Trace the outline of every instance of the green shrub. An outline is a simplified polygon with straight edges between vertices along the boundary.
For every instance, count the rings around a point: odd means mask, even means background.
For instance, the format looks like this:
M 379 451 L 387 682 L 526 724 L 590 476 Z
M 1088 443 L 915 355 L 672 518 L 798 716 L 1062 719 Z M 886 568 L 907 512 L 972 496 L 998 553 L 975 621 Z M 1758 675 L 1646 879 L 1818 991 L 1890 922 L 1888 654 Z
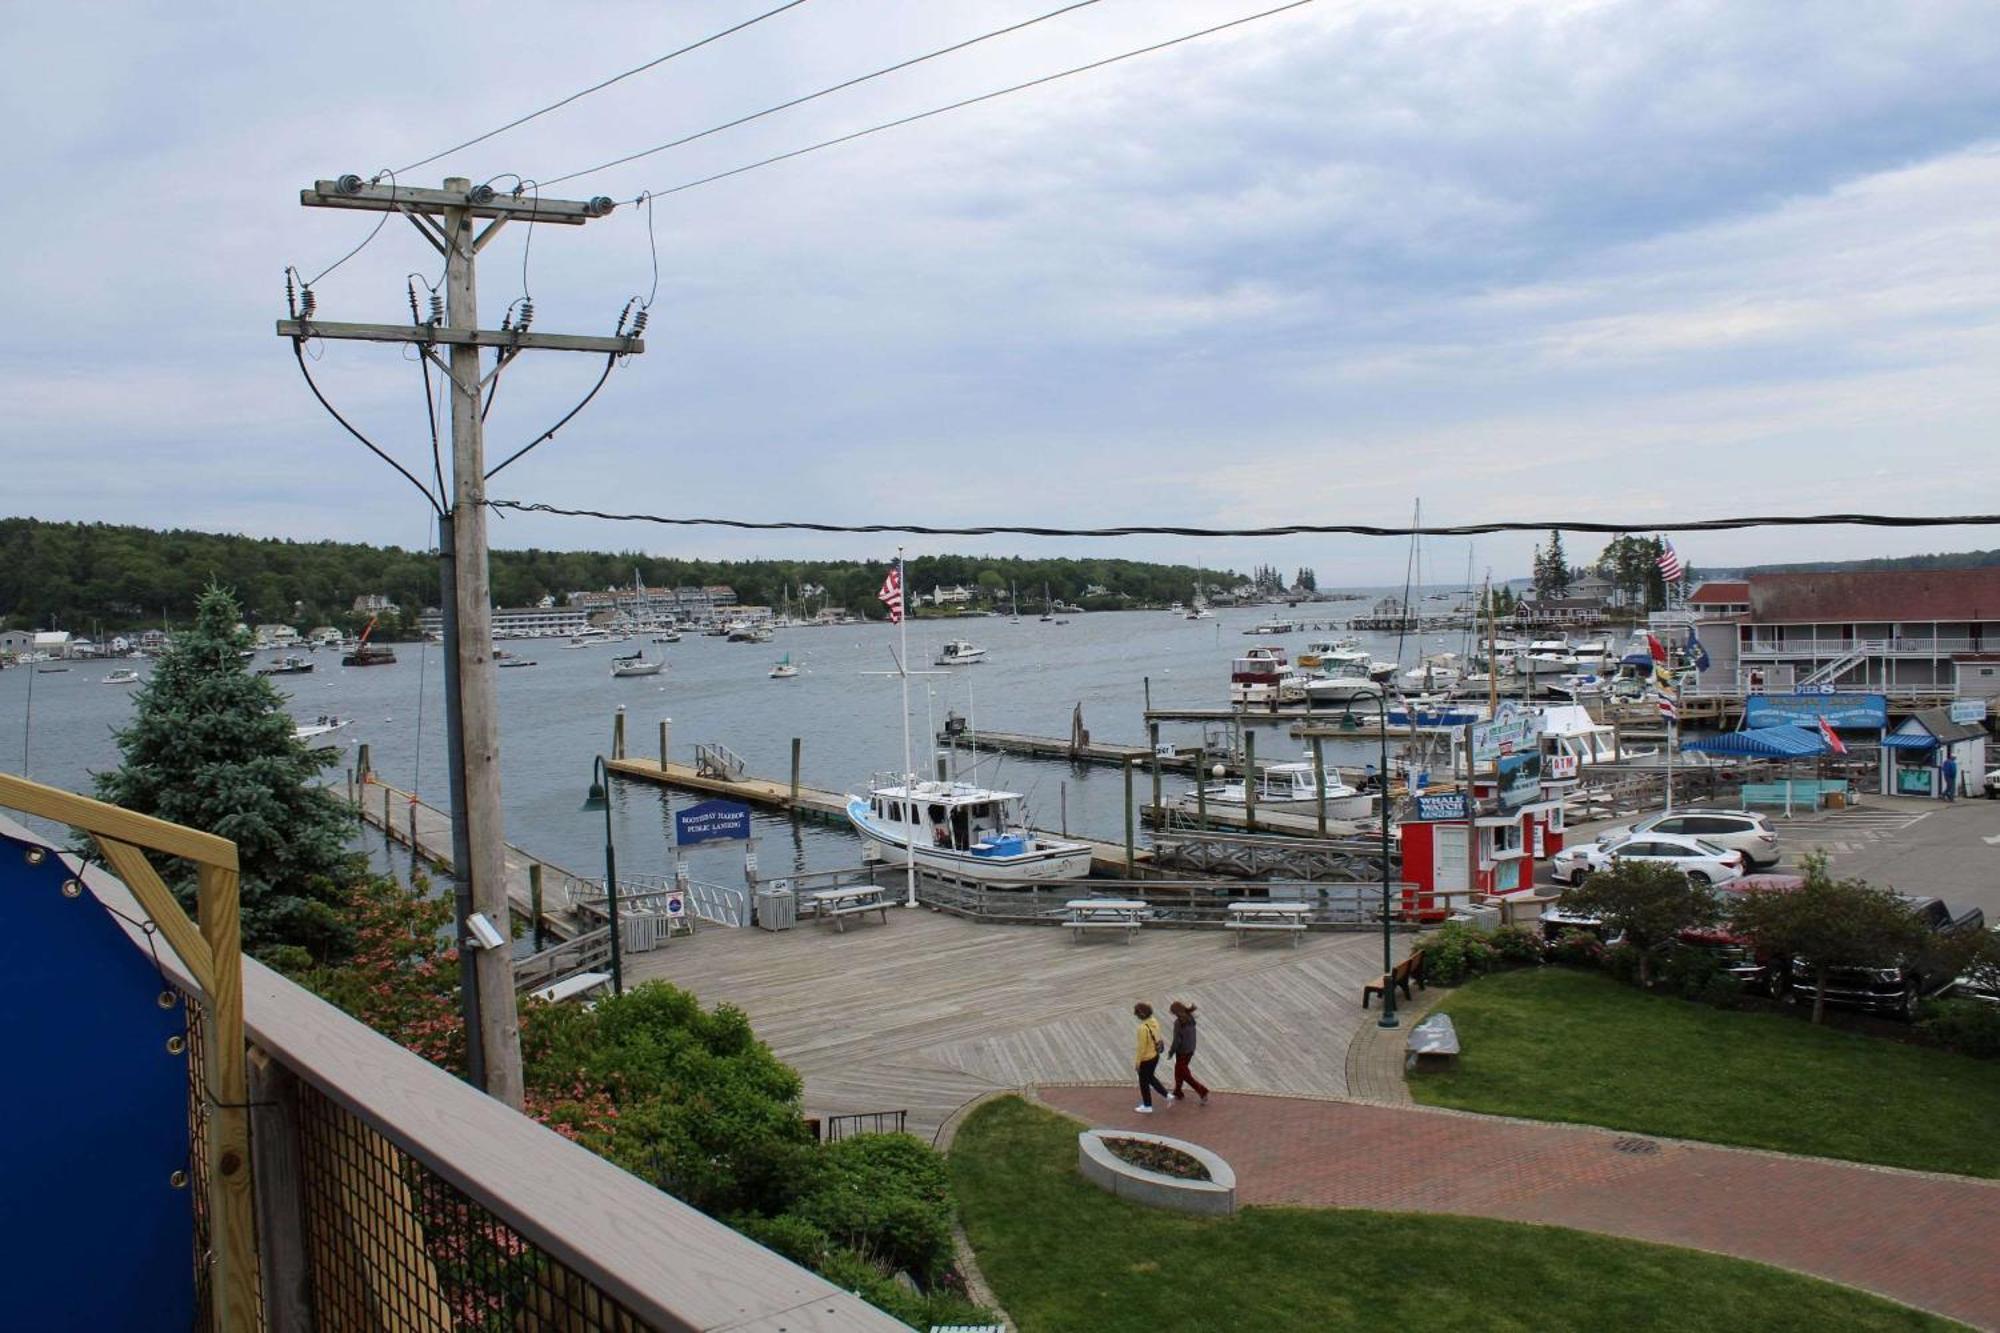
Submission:
M 992 1322 L 990 1312 L 974 1305 L 957 1291 L 943 1285 L 927 1292 L 915 1290 L 898 1281 L 891 1270 L 853 1251 L 836 1248 L 820 1271 L 828 1280 L 919 1330 L 944 1325 L 978 1325 Z
M 1740 1006 L 1744 992 L 1743 983 L 1736 977 L 1726 971 L 1720 971 L 1705 983 L 1698 993 L 1690 997 L 1717 1008 L 1732 1009 Z
M 1539 932 L 1526 925 L 1508 925 L 1495 929 L 1487 939 L 1498 961 L 1509 965 L 1522 966 L 1540 965 L 1544 960 L 1545 944 Z
M 1418 942 L 1423 951 L 1423 977 L 1427 984 L 1457 986 L 1491 969 L 1497 961 L 1496 952 L 1484 934 L 1463 922 L 1448 922 Z
M 1657 979 L 1659 987 L 1690 999 L 1699 999 L 1717 976 L 1726 974 L 1720 960 L 1708 949 L 1686 946 L 1670 948 L 1661 964 Z
M 1989 1059 L 2000 1057 L 2000 1006 L 1974 999 L 1946 999 L 1926 1003 L 1917 1024 L 1920 1034 L 1935 1044 L 1968 1056 Z
M 950 1264 L 953 1253 L 949 1180 L 944 1158 L 926 1143 L 908 1134 L 870 1134 L 842 1140 L 822 1148 L 811 1166 L 790 1211 L 840 1244 L 908 1273 L 928 1287 Z
M 793 1214 L 786 1214 L 771 1218 L 739 1214 L 726 1220 L 732 1228 L 796 1263 L 816 1271 L 825 1270 L 834 1251 L 833 1243 L 824 1231 L 810 1222 Z
M 1639 981 L 1642 967 L 1642 951 L 1630 944 L 1623 941 L 1604 947 L 1601 957 L 1601 965 L 1608 974 L 1625 984 L 1634 985 Z
M 1591 931 L 1569 929 L 1561 932 L 1555 942 L 1548 948 L 1546 956 L 1551 963 L 1596 970 L 1604 966 L 1606 947 L 1601 939 Z

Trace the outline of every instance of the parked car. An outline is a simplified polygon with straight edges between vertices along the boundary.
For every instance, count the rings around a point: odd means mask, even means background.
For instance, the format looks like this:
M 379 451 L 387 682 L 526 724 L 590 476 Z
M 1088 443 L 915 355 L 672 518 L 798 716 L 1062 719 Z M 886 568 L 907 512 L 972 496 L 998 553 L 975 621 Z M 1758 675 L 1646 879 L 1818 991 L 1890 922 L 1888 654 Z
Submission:
M 2000 1005 L 2000 976 L 1989 971 L 1968 975 L 1957 977 L 1951 992 L 1953 997 L 1979 1000 L 1986 1003 Z M 1993 927 L 1994 932 L 2000 935 L 2000 927 Z
M 1983 788 L 1985 796 L 1989 799 L 2000 799 L 2000 767 L 1987 772 L 1983 781 Z
M 1605 845 L 1641 834 L 1666 834 L 1697 838 L 1743 853 L 1746 869 L 1767 868 L 1781 860 L 1777 832 L 1766 815 L 1740 810 L 1673 810 L 1656 814 L 1632 824 L 1607 829 L 1597 835 L 1596 842 Z
M 1592 843 L 1563 849 L 1552 860 L 1552 872 L 1559 881 L 1578 886 L 1592 873 L 1609 868 L 1614 860 L 1623 859 L 1657 861 L 1672 865 L 1686 874 L 1690 880 L 1721 885 L 1742 875 L 1744 860 L 1742 853 L 1706 840 L 1682 835 L 1643 833 L 1608 845 Z
M 1826 980 L 1825 1003 L 1891 1015 L 1907 1020 L 1914 1017 L 1919 1000 L 1952 991 L 1959 979 L 1951 974 L 1928 974 L 1923 963 L 1875 967 L 1832 968 Z M 1985 930 L 1983 911 L 1976 907 L 1955 907 L 1938 898 L 1900 895 L 1922 924 L 1937 937 L 1951 937 Z M 1813 969 L 1808 959 L 1791 959 L 1792 997 L 1802 1003 L 1810 1001 L 1814 992 Z
M 1722 917 L 1715 925 L 1684 930 L 1676 936 L 1680 947 L 1703 950 L 1715 958 L 1722 968 L 1746 987 L 1774 996 L 1783 994 L 1790 982 L 1790 960 L 1782 955 L 1758 950 L 1753 940 L 1734 932 L 1730 920 L 1732 906 L 1743 894 L 1760 891 L 1779 892 L 1795 890 L 1805 882 L 1796 875 L 1749 874 L 1723 884 Z

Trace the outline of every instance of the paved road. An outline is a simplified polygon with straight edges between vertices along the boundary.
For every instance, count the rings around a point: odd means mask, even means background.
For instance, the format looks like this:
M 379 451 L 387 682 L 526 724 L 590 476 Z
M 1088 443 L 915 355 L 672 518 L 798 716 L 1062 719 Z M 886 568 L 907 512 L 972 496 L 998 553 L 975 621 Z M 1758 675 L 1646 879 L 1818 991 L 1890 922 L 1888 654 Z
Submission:
M 1241 1203 L 1448 1213 L 1548 1224 L 1735 1255 L 1858 1287 L 1988 1329 L 2000 1328 L 2000 1183 L 1655 1139 L 1586 1127 L 1532 1123 L 1423 1108 L 1215 1092 L 1208 1107 L 1180 1104 L 1147 1117 L 1134 1113 L 1132 1093 L 1121 1087 L 1044 1087 L 1041 1101 L 1094 1126 L 1136 1129 L 1189 1139 L 1221 1154 L 1237 1172 Z

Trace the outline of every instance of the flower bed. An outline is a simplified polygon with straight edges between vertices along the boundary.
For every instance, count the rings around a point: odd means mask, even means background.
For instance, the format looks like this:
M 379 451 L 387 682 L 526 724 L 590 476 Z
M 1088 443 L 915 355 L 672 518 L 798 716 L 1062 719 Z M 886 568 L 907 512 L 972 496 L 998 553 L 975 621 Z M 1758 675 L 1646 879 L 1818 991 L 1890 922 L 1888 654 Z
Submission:
M 1079 1134 L 1079 1170 L 1090 1182 L 1122 1199 L 1152 1207 L 1209 1215 L 1225 1215 L 1236 1211 L 1235 1173 L 1217 1154 L 1195 1144 L 1140 1132 L 1087 1130 Z
M 1206 1181 L 1211 1178 L 1208 1169 L 1200 1160 L 1176 1147 L 1159 1141 L 1107 1137 L 1103 1141 L 1113 1154 L 1126 1162 L 1144 1169 L 1181 1179 Z

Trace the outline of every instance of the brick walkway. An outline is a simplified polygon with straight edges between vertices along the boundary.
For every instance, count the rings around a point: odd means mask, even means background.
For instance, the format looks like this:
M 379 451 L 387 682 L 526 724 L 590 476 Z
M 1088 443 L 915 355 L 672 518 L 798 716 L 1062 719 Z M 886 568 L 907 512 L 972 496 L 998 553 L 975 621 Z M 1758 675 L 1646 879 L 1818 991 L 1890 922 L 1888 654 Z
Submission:
M 1096 1126 L 1138 1129 L 1186 1138 L 1220 1153 L 1236 1171 L 1243 1203 L 1463 1214 L 1561 1226 L 1739 1256 L 1858 1287 L 1988 1329 L 2000 1329 L 2000 1183 L 1653 1139 L 1584 1127 L 1534 1123 L 1414 1107 L 1215 1093 L 1209 1107 L 1180 1103 L 1149 1116 L 1133 1112 L 1134 1091 L 1123 1087 L 1049 1087 L 1037 1092 L 1042 1103 Z

